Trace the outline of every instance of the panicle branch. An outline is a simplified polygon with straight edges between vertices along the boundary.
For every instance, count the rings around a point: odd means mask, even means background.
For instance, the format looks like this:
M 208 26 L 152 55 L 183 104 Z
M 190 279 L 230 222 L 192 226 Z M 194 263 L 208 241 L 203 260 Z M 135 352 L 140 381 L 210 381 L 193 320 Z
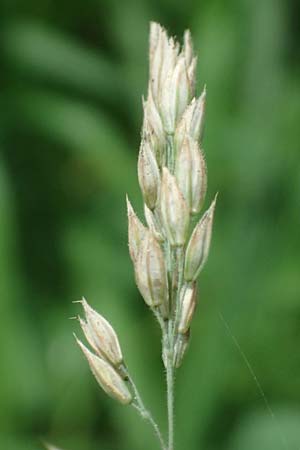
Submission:
M 153 22 L 150 26 L 149 57 L 149 80 L 147 98 L 143 100 L 144 116 L 138 160 L 138 178 L 144 202 L 145 226 L 138 217 L 127 197 L 129 254 L 133 263 L 136 283 L 145 302 L 159 322 L 162 332 L 162 358 L 166 370 L 168 418 L 168 445 L 165 446 L 158 427 L 145 407 L 125 365 L 117 336 L 110 324 L 83 299 L 82 304 L 86 319 L 79 319 L 82 330 L 94 353 L 76 338 L 78 343 L 87 359 L 93 374 L 104 391 L 124 404 L 132 404 L 152 425 L 158 437 L 162 450 L 174 450 L 174 372 L 181 364 L 190 340 L 190 329 L 197 302 L 197 279 L 207 260 L 210 246 L 216 198 L 202 217 L 198 217 L 204 204 L 207 187 L 207 172 L 202 143 L 206 96 L 206 87 L 198 98 L 195 94 L 197 57 L 195 57 L 190 31 L 184 32 L 183 47 L 158 24 Z

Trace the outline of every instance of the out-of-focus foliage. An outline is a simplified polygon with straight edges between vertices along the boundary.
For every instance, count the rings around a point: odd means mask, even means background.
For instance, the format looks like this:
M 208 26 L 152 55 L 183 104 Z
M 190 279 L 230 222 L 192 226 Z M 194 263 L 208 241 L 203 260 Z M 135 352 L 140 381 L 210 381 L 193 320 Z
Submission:
M 201 277 L 200 302 L 193 328 L 192 345 L 177 378 L 176 418 L 177 450 L 298 450 L 300 443 L 300 242 L 299 227 L 300 185 L 299 122 L 300 118 L 299 5 L 295 0 L 241 0 L 223 1 L 125 0 L 60 0 L 1 0 L 1 11 L 0 195 L 1 315 L 0 338 L 1 368 L 0 399 L 0 448 L 7 450 L 39 450 L 43 438 L 67 450 L 149 450 L 156 447 L 150 430 L 129 407 L 122 407 L 106 397 L 97 386 L 71 336 L 79 326 L 67 318 L 78 313 L 78 306 L 70 303 L 83 295 L 112 322 L 120 337 L 131 372 L 158 420 L 165 424 L 165 393 L 159 349 L 159 331 L 137 292 L 127 251 L 125 193 L 129 194 L 137 210 L 142 208 L 135 169 L 142 116 L 141 95 L 146 92 L 148 22 L 157 19 L 174 34 L 181 35 L 185 27 L 191 28 L 199 56 L 198 91 L 207 83 L 208 101 L 204 146 L 209 172 L 209 200 L 219 191 L 211 258 Z M 249 360 L 275 414 L 273 419 L 234 339 Z

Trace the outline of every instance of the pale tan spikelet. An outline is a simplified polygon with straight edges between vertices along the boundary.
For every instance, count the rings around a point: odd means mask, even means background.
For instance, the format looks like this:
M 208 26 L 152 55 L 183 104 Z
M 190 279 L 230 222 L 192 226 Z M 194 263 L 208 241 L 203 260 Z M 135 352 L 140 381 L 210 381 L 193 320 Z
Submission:
M 158 166 L 161 166 L 161 163 L 164 151 L 165 151 L 166 139 L 161 118 L 153 99 L 151 91 L 149 93 L 147 100 L 143 100 L 144 118 L 142 132 L 142 138 L 148 140 L 154 153 L 156 156 Z
M 75 336 L 77 342 L 79 346 L 83 352 L 89 364 L 90 368 L 98 383 L 107 394 L 121 403 L 125 405 L 131 403 L 132 399 L 132 396 L 125 382 L 113 367 L 106 361 L 100 357 L 95 355 Z
M 100 356 L 108 361 L 113 365 L 117 367 L 123 362 L 123 358 L 118 338 L 116 333 L 108 321 L 91 307 L 83 297 L 82 304 L 85 314 L 86 321 L 80 319 L 80 324 L 88 342 L 89 342 L 92 347 L 98 354 Z
M 148 232 L 147 228 L 146 228 L 138 218 L 127 196 L 126 197 L 127 208 L 128 222 L 128 235 L 129 251 L 132 261 L 135 262 L 137 258 L 139 250 L 141 243 L 146 236 Z
M 190 339 L 190 330 L 188 330 L 186 334 L 179 334 L 176 339 L 176 341 L 174 347 L 174 351 L 173 364 L 175 368 L 179 368 L 181 366 L 183 359 L 188 347 Z
M 191 85 L 189 79 L 185 62 L 184 56 L 180 54 L 174 68 L 167 75 L 162 86 L 161 93 L 161 97 L 160 110 L 164 126 L 167 133 L 173 133 L 175 130 L 177 122 L 181 117 L 187 106 L 191 95 Z
M 183 286 L 180 301 L 180 316 L 178 326 L 178 332 L 181 334 L 186 334 L 190 326 L 195 310 L 197 302 L 197 288 L 196 283 L 192 284 L 187 286 Z
M 169 170 L 165 166 L 163 170 L 161 188 L 161 196 L 160 200 L 161 218 L 165 233 L 172 246 L 181 246 L 185 243 L 187 235 L 189 223 L 189 210 L 186 202 L 179 188 L 176 180 L 174 176 L 170 174 Z
M 161 71 L 161 67 L 163 63 L 164 51 L 164 40 L 166 39 L 164 31 L 160 25 L 154 22 L 153 21 L 150 25 L 149 53 L 149 89 L 150 89 L 156 104 L 157 104 L 157 101 L 160 84 Z
M 184 43 L 183 48 L 186 64 L 187 68 L 191 64 L 194 58 L 193 44 L 191 35 L 190 30 L 185 30 L 183 39 Z
M 150 40 L 149 45 L 150 49 L 149 54 L 149 88 L 152 93 L 154 101 L 159 107 L 162 84 L 169 72 L 172 71 L 175 65 L 179 50 L 178 44 L 174 42 L 173 38 L 168 38 L 168 36 L 165 29 L 156 23 L 151 23 L 150 28 Z
M 174 132 L 178 121 L 181 117 L 194 93 L 195 79 L 196 59 L 193 55 L 192 43 L 190 34 L 187 30 L 184 37 L 184 45 L 181 51 L 178 43 L 171 37 L 169 38 L 165 30 L 159 24 L 151 23 L 150 30 L 150 48 L 149 52 L 150 58 L 150 70 L 148 94 L 152 96 L 155 104 L 161 116 L 166 134 L 170 134 Z
M 160 186 L 160 174 L 155 155 L 150 146 L 149 141 L 145 139 L 141 143 L 139 155 L 138 160 L 138 177 L 144 200 L 147 205 L 151 210 L 155 208 L 157 202 Z
M 153 62 L 152 62 L 154 55 L 155 51 L 157 51 L 158 44 L 159 44 L 161 29 L 162 28 L 158 23 L 154 22 L 150 22 L 149 41 L 149 63 L 150 67 L 152 66 Z
M 191 214 L 195 214 L 199 212 L 201 208 L 205 198 L 207 186 L 207 172 L 204 157 L 198 146 L 197 142 L 187 136 L 178 150 L 176 159 L 175 170 L 175 174 L 177 181 L 179 187 L 189 207 Z
M 146 304 L 151 307 L 157 306 L 161 303 L 160 299 L 155 305 L 154 303 L 149 290 L 149 285 L 147 263 L 147 252 L 148 247 L 149 235 L 147 235 L 141 244 L 138 256 L 136 260 L 134 265 L 135 273 L 135 280 L 138 288 Z
M 187 135 L 197 141 L 201 142 L 203 135 L 205 113 L 206 91 L 205 87 L 203 91 L 199 98 L 194 98 L 184 112 L 181 119 L 178 124 L 176 129 L 175 136 L 175 140 L 177 148 L 180 148 L 183 142 Z
M 194 109 L 192 112 L 192 114 L 190 126 L 190 134 L 192 138 L 201 142 L 203 135 L 205 115 L 206 99 L 207 94 L 206 91 L 206 87 L 205 85 L 200 97 L 196 100 L 196 104 Z
M 195 227 L 187 247 L 185 260 L 184 277 L 186 281 L 192 281 L 196 280 L 206 261 L 209 253 L 211 238 L 214 212 L 216 201 L 216 196 L 210 207 L 204 214 L 203 216 Z
M 177 62 L 174 72 L 174 83 L 175 91 L 177 91 L 175 109 L 176 113 L 176 117 L 175 121 L 176 125 L 188 105 L 189 102 L 192 97 L 192 92 L 193 90 L 191 81 L 189 75 L 189 67 L 187 67 L 185 59 L 183 53 L 182 53 Z M 172 131 L 175 131 L 175 125 L 174 128 Z M 192 68 L 193 66 L 193 60 L 192 62 Z
M 159 244 L 152 233 L 150 232 L 142 243 L 135 267 L 136 282 L 141 294 L 148 305 L 152 308 L 163 305 L 167 308 L 168 302 L 168 284 L 167 275 L 163 252 Z
M 190 87 L 190 98 L 194 96 L 195 95 L 196 73 L 197 61 L 197 57 L 194 56 L 193 45 L 191 34 L 189 30 L 186 30 L 184 34 L 184 40 L 183 51 L 185 59 L 187 71 Z
M 98 355 L 101 355 L 101 353 L 99 349 L 99 345 L 97 345 L 97 339 L 91 326 L 89 326 L 87 322 L 79 316 L 78 315 L 78 320 L 81 328 L 87 341 L 93 349 Z
M 195 95 L 196 79 L 197 61 L 197 57 L 194 57 L 191 62 L 189 66 L 187 68 L 187 73 L 189 82 L 190 94 L 190 99 L 194 97 Z
M 154 235 L 158 242 L 163 243 L 165 239 L 164 238 L 160 229 L 159 228 L 157 221 L 152 211 L 148 208 L 146 204 L 144 204 L 144 213 L 147 224 L 149 228 Z
M 162 39 L 163 57 L 161 66 L 157 69 L 160 70 L 160 82 L 158 94 L 158 99 L 162 100 L 161 99 L 163 84 L 168 75 L 173 71 L 176 65 L 180 49 L 179 45 L 173 37 L 169 37 L 165 29 L 162 28 L 161 35 Z

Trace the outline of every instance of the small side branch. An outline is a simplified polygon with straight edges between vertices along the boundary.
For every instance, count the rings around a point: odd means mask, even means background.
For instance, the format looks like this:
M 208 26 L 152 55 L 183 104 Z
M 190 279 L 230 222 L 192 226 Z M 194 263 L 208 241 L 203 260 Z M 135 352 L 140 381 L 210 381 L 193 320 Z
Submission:
M 126 368 L 125 371 L 129 383 L 132 389 L 134 396 L 135 400 L 132 404 L 133 407 L 138 411 L 142 418 L 148 421 L 151 425 L 156 436 L 160 443 L 161 450 L 167 450 L 165 443 L 158 425 L 155 421 L 152 415 L 149 410 L 147 410 L 142 399 L 136 386 L 133 380 L 127 370 Z

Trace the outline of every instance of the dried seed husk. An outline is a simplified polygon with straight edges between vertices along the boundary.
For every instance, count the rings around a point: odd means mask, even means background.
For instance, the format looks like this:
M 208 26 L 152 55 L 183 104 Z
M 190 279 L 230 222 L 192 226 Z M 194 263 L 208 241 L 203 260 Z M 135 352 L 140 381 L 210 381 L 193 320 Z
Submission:
M 158 242 L 162 243 L 163 241 L 164 243 L 164 238 L 161 231 L 153 212 L 148 208 L 146 204 L 144 204 L 144 212 L 146 221 L 149 228 L 154 235 Z
M 100 357 L 93 354 L 80 340 L 76 338 L 77 342 L 84 354 L 89 364 L 90 368 L 98 383 L 107 394 L 111 397 L 119 401 L 120 403 L 125 405 L 131 403 L 132 399 L 132 395 L 129 390 L 125 382 L 118 373 L 108 362 Z
M 183 334 L 187 332 L 190 327 L 191 322 L 194 315 L 195 310 L 197 302 L 197 289 L 196 282 L 192 284 L 188 284 L 183 286 L 181 291 L 180 300 L 180 313 L 178 325 L 178 333 Z
M 80 324 L 83 331 L 88 342 L 98 355 L 110 362 L 113 366 L 117 367 L 123 362 L 123 358 L 118 338 L 116 333 L 108 321 L 91 307 L 84 298 L 81 301 L 85 314 L 86 321 L 80 318 Z
M 154 236 L 150 231 L 142 244 L 135 267 L 136 282 L 141 294 L 148 305 L 153 308 L 163 304 L 167 310 L 168 300 L 168 286 L 167 273 L 165 265 L 164 256 L 161 248 Z
M 193 50 L 191 37 L 189 31 L 186 31 L 184 35 L 184 44 L 181 51 L 178 43 L 171 37 L 169 38 L 165 30 L 159 25 L 155 23 L 151 23 L 150 32 L 150 74 L 149 87 L 148 91 L 152 96 L 162 119 L 164 129 L 166 133 L 173 133 L 176 126 L 194 93 L 195 79 L 195 72 L 197 59 L 193 55 Z
M 185 243 L 187 235 L 189 223 L 189 209 L 185 200 L 179 188 L 176 180 L 174 176 L 170 174 L 169 170 L 164 166 L 163 171 L 161 188 L 160 207 L 162 223 L 164 229 L 164 233 L 172 246 L 181 246 Z
M 168 338 L 167 334 L 163 334 L 162 347 L 162 360 L 165 368 L 167 369 L 168 365 L 169 351 L 169 345 Z
M 187 281 L 195 281 L 203 267 L 208 257 L 211 239 L 213 220 L 216 200 L 216 196 L 210 207 L 204 214 L 203 216 L 195 227 L 188 244 L 186 252 L 185 260 L 184 279 Z
M 204 124 L 205 114 L 206 92 L 206 87 L 199 98 L 194 98 L 183 113 L 182 117 L 177 126 L 175 134 L 175 141 L 177 149 L 180 149 L 185 138 L 188 136 L 196 141 L 201 142 L 203 135 Z
M 145 237 L 148 232 L 147 228 L 144 226 L 135 213 L 129 200 L 126 196 L 127 207 L 128 221 L 128 236 L 129 250 L 130 256 L 133 262 L 135 262 L 139 251 L 140 245 L 142 241 Z
M 138 177 L 144 200 L 147 205 L 151 210 L 155 208 L 157 202 L 160 184 L 160 174 L 155 155 L 151 148 L 149 143 L 147 140 L 143 140 L 141 144 L 138 161 Z
M 190 339 L 190 330 L 188 330 L 186 334 L 180 334 L 177 336 L 174 348 L 174 353 L 173 364 L 175 368 L 179 368 L 182 363 L 183 359 L 188 347 Z
M 198 143 L 187 135 L 182 144 L 181 148 L 178 149 L 177 153 L 175 169 L 175 175 L 179 187 L 189 207 L 191 214 L 196 214 L 200 211 L 205 198 L 207 186 L 207 174 L 205 160 L 203 154 L 199 148 Z
M 183 48 L 184 55 L 187 67 L 191 64 L 194 58 L 193 44 L 191 35 L 190 30 L 185 30 L 183 40 L 184 43 Z
M 181 117 L 187 106 L 191 95 L 191 84 L 188 76 L 185 59 L 183 55 L 180 55 L 176 63 L 175 67 L 170 70 L 166 77 L 162 86 L 161 95 L 160 111 L 165 130 L 168 133 L 173 133 L 175 130 L 177 122 Z
M 159 106 L 162 93 L 162 86 L 168 74 L 173 71 L 179 54 L 179 44 L 171 37 L 169 38 L 165 29 L 156 23 L 152 22 L 150 25 L 150 48 L 149 61 L 150 65 L 149 72 L 149 89 L 152 93 L 154 101 L 158 107 Z
M 151 91 L 149 91 L 148 97 L 146 101 L 143 101 L 144 117 L 142 132 L 142 139 L 149 141 L 151 148 L 154 152 L 158 166 L 161 167 L 162 160 L 165 150 L 166 140 L 163 127 L 162 121 L 159 113 L 153 99 Z

